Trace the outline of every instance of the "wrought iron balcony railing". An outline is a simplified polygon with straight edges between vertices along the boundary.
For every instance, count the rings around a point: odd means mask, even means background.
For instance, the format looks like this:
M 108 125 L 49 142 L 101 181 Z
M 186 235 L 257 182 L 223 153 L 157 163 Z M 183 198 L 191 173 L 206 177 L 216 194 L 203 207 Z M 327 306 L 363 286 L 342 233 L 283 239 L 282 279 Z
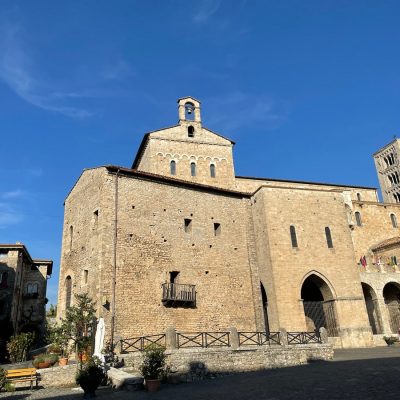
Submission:
M 165 306 L 180 307 L 178 306 L 195 307 L 196 301 L 196 296 L 195 285 L 183 284 L 168 283 L 164 283 L 162 286 L 163 290 L 162 301 Z

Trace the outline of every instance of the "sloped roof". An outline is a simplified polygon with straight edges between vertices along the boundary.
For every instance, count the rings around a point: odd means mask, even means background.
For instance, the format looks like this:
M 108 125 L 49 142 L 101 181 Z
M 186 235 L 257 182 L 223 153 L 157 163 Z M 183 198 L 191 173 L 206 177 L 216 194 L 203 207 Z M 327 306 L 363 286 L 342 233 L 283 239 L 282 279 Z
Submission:
M 375 245 L 371 248 L 373 252 L 374 251 L 381 250 L 388 247 L 394 246 L 400 244 L 400 236 L 395 236 L 397 237 L 390 238 L 383 241 Z

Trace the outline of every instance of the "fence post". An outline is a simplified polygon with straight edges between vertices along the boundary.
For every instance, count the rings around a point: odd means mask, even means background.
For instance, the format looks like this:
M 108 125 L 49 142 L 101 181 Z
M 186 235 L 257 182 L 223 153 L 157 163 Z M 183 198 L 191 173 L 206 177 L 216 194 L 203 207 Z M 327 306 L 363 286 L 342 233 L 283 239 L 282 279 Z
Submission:
M 176 349 L 177 347 L 176 336 L 176 332 L 175 327 L 168 327 L 166 331 L 166 338 L 165 336 L 166 344 L 166 348 L 169 350 Z
M 230 338 L 229 336 L 230 347 L 234 349 L 237 349 L 239 346 L 239 335 L 237 330 L 236 327 L 231 327 L 230 329 L 229 327 L 229 332 Z
M 319 330 L 319 334 L 320 334 L 321 341 L 323 344 L 328 343 L 328 335 L 327 331 L 325 327 L 321 327 Z
M 279 331 L 280 340 L 280 344 L 283 346 L 287 346 L 288 344 L 287 332 L 285 328 L 280 328 Z

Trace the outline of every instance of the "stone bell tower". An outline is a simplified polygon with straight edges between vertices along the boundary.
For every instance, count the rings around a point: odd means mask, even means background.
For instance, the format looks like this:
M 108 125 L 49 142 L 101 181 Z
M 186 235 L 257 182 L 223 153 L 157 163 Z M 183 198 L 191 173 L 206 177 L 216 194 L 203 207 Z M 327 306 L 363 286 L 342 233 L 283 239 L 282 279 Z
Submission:
M 400 203 L 400 139 L 394 138 L 395 139 L 379 150 L 373 155 L 380 186 L 384 203 Z

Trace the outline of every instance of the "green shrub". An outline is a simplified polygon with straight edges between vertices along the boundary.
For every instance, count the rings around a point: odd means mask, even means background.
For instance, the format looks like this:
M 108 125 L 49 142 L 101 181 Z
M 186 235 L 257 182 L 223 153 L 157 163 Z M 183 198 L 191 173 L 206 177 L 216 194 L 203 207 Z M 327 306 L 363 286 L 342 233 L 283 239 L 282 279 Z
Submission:
M 6 371 L 2 368 L 0 366 L 0 390 L 5 386 L 6 382 Z
M 143 363 L 141 367 L 141 372 L 145 379 L 159 379 L 162 375 L 165 369 L 165 358 L 166 360 L 165 351 L 165 347 L 156 344 L 152 344 L 145 348 L 144 353 Z
M 50 365 L 54 365 L 58 360 L 59 359 L 58 355 L 54 354 L 40 354 L 33 360 L 33 364 L 35 368 L 38 368 L 38 365 L 41 363 L 50 363 Z
M 33 343 L 34 339 L 34 333 L 22 333 L 17 335 L 12 336 L 7 344 L 7 349 L 11 363 L 15 363 L 22 362 L 27 360 L 28 353 Z
M 16 388 L 15 387 L 12 383 L 7 382 L 4 387 L 7 393 L 8 392 L 15 392 Z

